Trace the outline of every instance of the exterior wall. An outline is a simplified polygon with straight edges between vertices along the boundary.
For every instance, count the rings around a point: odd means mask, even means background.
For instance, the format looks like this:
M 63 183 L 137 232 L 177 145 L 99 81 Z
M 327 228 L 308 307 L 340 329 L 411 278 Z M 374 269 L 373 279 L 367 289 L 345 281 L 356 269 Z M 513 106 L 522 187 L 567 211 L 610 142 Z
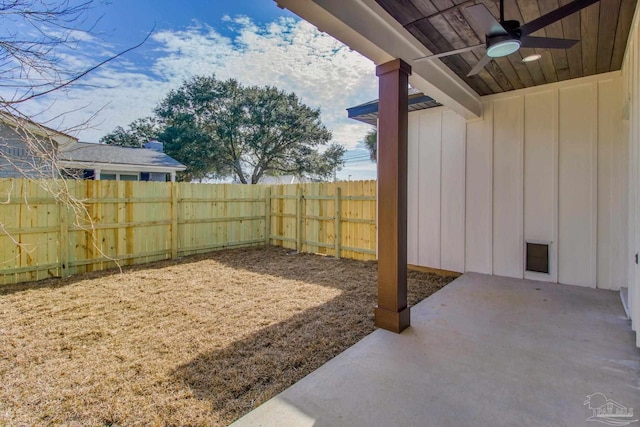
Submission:
M 138 181 L 163 182 L 167 182 L 167 177 L 168 173 L 164 172 L 150 172 L 128 171 L 113 171 L 97 169 L 67 169 L 67 175 L 75 178 L 93 180 L 104 180 L 105 178 L 100 175 L 108 174 L 112 174 L 116 175 L 116 180 L 121 180 L 120 175 L 124 174 L 129 175 L 138 175 Z
M 410 113 L 409 122 L 408 209 L 408 264 L 455 271 L 464 271 L 465 209 L 465 143 L 466 137 L 465 120 L 456 113 L 442 108 Z
M 640 186 L 638 182 L 640 173 L 640 35 L 640 9 L 636 8 L 635 14 L 622 68 L 623 127 L 628 144 L 627 160 L 629 181 L 628 190 L 628 250 L 626 254 L 628 260 L 640 252 Z M 630 261 L 626 264 L 629 279 L 628 284 L 628 303 L 629 313 L 632 320 L 632 327 L 636 332 L 636 344 L 640 347 L 640 336 L 637 332 L 640 325 L 640 268 L 638 264 Z
M 42 159 L 33 155 L 19 134 L 12 127 L 0 122 L 0 178 L 17 178 L 22 177 L 45 178 L 51 178 L 53 168 Z M 52 144 L 47 141 L 42 141 L 42 144 Z
M 469 271 L 617 290 L 627 283 L 626 161 L 627 145 L 622 133 L 621 73 L 610 73 L 483 98 L 484 118 L 468 122 L 445 107 L 410 114 L 409 213 L 409 239 L 409 263 L 454 271 Z M 526 242 L 550 242 L 550 275 L 525 271 L 525 246 Z

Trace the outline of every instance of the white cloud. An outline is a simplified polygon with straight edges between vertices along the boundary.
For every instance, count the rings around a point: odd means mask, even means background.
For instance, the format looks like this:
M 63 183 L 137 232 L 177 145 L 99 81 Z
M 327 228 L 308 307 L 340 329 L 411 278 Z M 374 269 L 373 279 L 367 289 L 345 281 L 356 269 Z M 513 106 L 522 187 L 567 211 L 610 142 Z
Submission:
M 180 30 L 165 30 L 155 33 L 149 43 L 141 48 L 135 55 L 144 54 L 148 64 L 146 70 L 133 60 L 122 60 L 99 69 L 83 80 L 83 85 L 65 92 L 29 108 L 33 112 L 45 105 L 49 107 L 44 116 L 53 117 L 65 111 L 74 111 L 65 117 L 65 125 L 83 122 L 95 114 L 96 118 L 91 127 L 77 133 L 82 140 L 95 141 L 118 125 L 125 126 L 135 119 L 151 114 L 154 107 L 168 92 L 193 75 L 208 75 L 214 73 L 219 79 L 235 78 L 245 85 L 272 85 L 286 91 L 293 91 L 309 106 L 321 109 L 323 121 L 334 134 L 334 140 L 351 149 L 361 140 L 370 127 L 346 118 L 346 108 L 375 98 L 377 86 L 373 65 L 370 61 L 303 21 L 285 18 L 263 25 L 257 25 L 247 17 L 225 18 L 222 25 L 228 26 L 225 35 L 210 26 L 199 24 Z M 67 53 L 65 60 L 74 66 L 96 63 L 96 58 L 80 52 L 99 51 L 95 45 Z M 78 43 L 99 43 L 94 39 L 78 37 Z

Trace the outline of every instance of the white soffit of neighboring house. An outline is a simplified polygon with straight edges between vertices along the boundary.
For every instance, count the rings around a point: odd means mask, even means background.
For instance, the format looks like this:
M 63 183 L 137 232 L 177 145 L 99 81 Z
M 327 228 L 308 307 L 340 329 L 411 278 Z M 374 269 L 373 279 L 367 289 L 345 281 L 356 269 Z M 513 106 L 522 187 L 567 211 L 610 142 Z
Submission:
M 376 64 L 381 64 L 399 57 L 412 66 L 412 74 L 410 78 L 410 84 L 466 118 L 476 118 L 482 116 L 482 106 L 479 95 L 439 60 L 415 61 L 412 60 L 432 53 L 417 40 L 373 0 L 275 0 L 280 7 L 286 8 L 315 26 L 321 31 L 325 32 L 371 60 Z
M 177 167 L 169 166 L 158 166 L 134 164 L 125 164 L 94 162 L 85 162 L 65 160 L 58 160 L 58 165 L 63 168 L 84 169 L 95 169 L 119 172 L 149 172 L 168 173 L 186 170 L 186 166 Z

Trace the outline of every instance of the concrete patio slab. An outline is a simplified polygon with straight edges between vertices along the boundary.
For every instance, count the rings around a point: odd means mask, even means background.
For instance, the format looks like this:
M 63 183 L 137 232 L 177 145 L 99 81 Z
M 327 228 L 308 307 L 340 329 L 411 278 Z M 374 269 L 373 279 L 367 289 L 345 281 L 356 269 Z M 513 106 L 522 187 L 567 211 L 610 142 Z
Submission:
M 596 421 L 586 421 L 594 412 L 584 404 L 590 394 L 603 393 L 607 398 L 635 411 L 634 416 L 620 421 L 634 421 L 640 417 L 640 354 L 617 292 L 468 273 L 412 308 L 412 327 L 401 334 L 378 330 L 283 392 L 234 423 L 233 427 L 260 426 L 589 426 L 606 425 Z

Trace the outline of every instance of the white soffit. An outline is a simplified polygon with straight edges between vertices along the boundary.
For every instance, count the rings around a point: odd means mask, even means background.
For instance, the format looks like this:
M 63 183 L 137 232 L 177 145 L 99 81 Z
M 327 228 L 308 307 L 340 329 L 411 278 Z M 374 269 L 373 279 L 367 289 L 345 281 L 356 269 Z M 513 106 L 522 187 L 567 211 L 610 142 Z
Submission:
M 428 55 L 432 53 L 418 41 L 373 0 L 275 0 L 280 7 L 286 8 L 315 26 L 320 30 L 329 34 L 373 61 L 377 65 L 399 57 L 412 66 L 412 74 L 409 80 L 411 85 L 467 118 L 473 118 L 482 116 L 482 106 L 479 95 L 439 60 L 413 62 L 414 58 Z

